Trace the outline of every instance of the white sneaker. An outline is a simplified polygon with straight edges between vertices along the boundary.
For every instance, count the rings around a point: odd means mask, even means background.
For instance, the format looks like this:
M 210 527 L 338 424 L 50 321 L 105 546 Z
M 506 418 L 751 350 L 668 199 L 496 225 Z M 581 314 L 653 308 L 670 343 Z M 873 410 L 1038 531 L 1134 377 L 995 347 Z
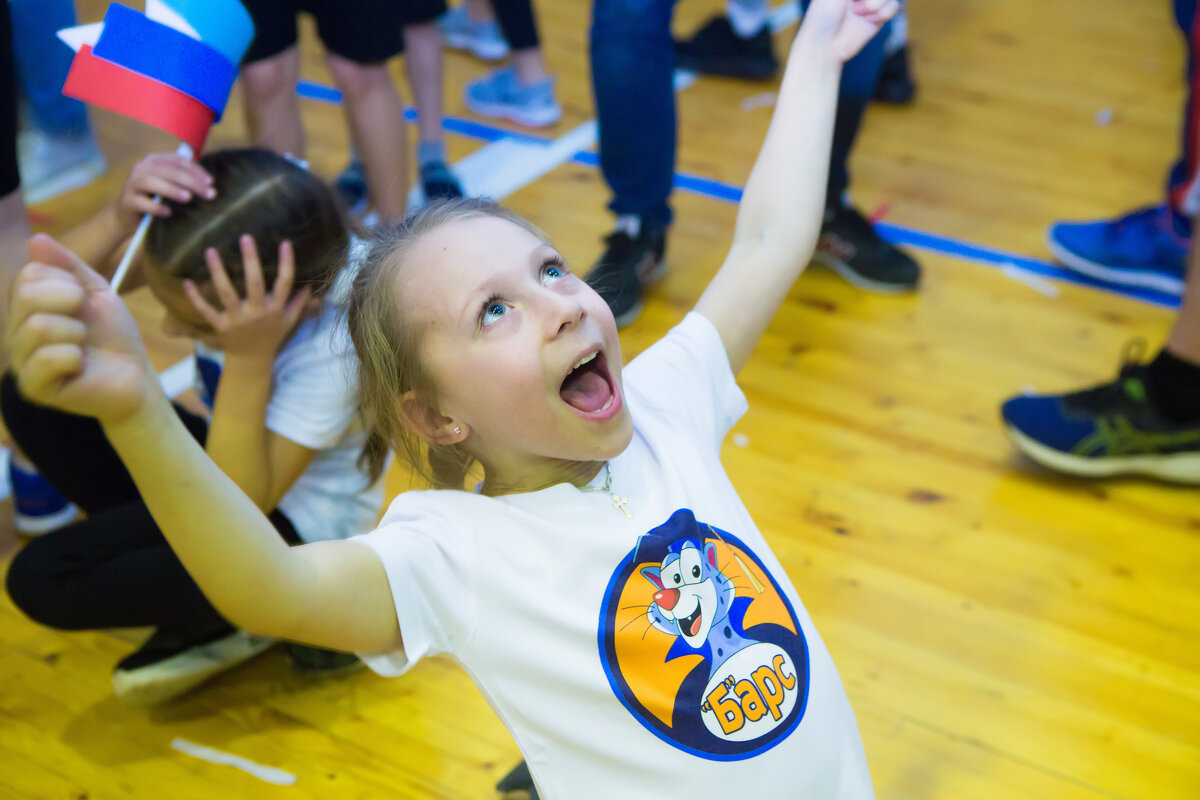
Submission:
M 76 136 L 54 136 L 33 128 L 21 132 L 18 139 L 18 158 L 25 202 L 30 205 L 38 204 L 88 184 L 103 175 L 106 170 L 106 163 L 94 137 L 89 133 Z
M 152 705 L 168 701 L 198 686 L 214 676 L 238 665 L 261 653 L 276 642 L 274 638 L 251 635 L 239 629 L 199 643 L 178 632 L 156 632 L 136 651 L 119 662 L 113 673 L 114 693 L 121 699 L 140 705 Z
M 446 44 L 451 48 L 469 51 L 482 60 L 493 61 L 505 58 L 509 52 L 509 45 L 503 37 L 495 20 L 487 21 L 477 21 L 469 18 L 466 0 L 439 17 L 438 24 Z

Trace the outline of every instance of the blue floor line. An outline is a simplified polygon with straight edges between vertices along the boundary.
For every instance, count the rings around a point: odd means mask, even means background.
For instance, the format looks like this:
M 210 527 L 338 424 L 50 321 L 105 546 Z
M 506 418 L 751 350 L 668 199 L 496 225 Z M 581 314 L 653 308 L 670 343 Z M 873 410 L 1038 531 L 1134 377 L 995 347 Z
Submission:
M 876 228 L 885 239 L 891 242 L 998 268 L 1013 266 L 1044 277 L 1100 290 L 1168 308 L 1178 308 L 1181 300 L 1173 295 L 1151 289 L 1123 286 L 1094 279 L 1047 261 L 885 222 L 876 222 Z M 490 142 L 508 138 L 544 145 L 553 143 L 550 138 L 508 130 L 476 121 L 446 116 L 442 124 L 446 131 L 469 138 Z M 742 188 L 709 178 L 676 172 L 674 182 L 676 189 L 735 204 L 741 201 Z M 342 96 L 338 89 L 307 81 L 297 83 L 297 94 L 307 99 L 332 104 L 340 104 Z M 571 157 L 570 162 L 599 169 L 598 153 L 582 150 Z M 416 121 L 417 114 L 414 108 L 405 108 L 405 119 L 411 123 Z

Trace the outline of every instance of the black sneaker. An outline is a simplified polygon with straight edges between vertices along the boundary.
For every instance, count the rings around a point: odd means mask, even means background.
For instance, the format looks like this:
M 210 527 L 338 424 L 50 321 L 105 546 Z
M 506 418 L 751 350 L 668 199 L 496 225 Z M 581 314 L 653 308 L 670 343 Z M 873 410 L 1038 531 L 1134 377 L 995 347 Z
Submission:
M 642 311 L 642 288 L 659 277 L 665 272 L 665 231 L 655 233 L 643 230 L 635 237 L 623 230 L 617 230 L 605 238 L 606 250 L 587 276 L 585 281 L 608 303 L 619 328 L 632 323 Z
M 199 685 L 215 675 L 231 668 L 262 652 L 275 642 L 272 638 L 255 636 L 229 627 L 201 633 L 193 631 L 157 631 L 137 650 L 118 663 L 113 674 L 113 685 L 116 697 L 142 705 L 149 705 L 168 701 Z
M 368 193 L 364 167 L 360 159 L 356 155 L 335 180 L 334 187 L 344 203 L 350 215 L 356 217 L 366 211 L 368 199 Z
M 872 224 L 855 209 L 845 206 L 827 208 L 824 222 L 814 257 L 814 261 L 832 269 L 851 284 L 868 291 L 884 294 L 897 294 L 916 290 L 920 277 L 919 265 L 908 254 L 881 238 Z
M 304 674 L 323 677 L 329 677 L 351 673 L 365 667 L 364 663 L 354 653 L 325 649 L 297 643 L 287 642 L 284 648 L 286 656 L 293 669 Z
M 1143 349 L 1136 341 L 1126 346 L 1121 370 L 1115 380 L 1089 389 L 1061 395 L 1030 395 L 1011 398 L 1002 406 L 1002 416 L 1010 436 L 1020 451 L 1042 466 L 1072 475 L 1095 478 L 1134 473 L 1185 484 L 1200 485 L 1200 424 L 1171 422 L 1160 414 L 1147 387 L 1147 366 L 1138 362 Z
M 420 176 L 426 202 L 431 202 L 435 200 L 458 198 L 463 196 L 463 192 L 460 182 L 444 161 L 433 161 L 422 165 L 420 169 Z
M 770 80 L 779 69 L 779 63 L 773 52 L 769 27 L 765 26 L 751 38 L 743 38 L 735 32 L 726 16 L 719 15 L 712 18 L 689 39 L 677 41 L 675 45 L 677 67 L 705 74 L 755 80 Z
M 496 786 L 497 791 L 503 794 L 519 791 L 527 791 L 530 800 L 538 800 L 539 796 L 537 792 L 530 772 L 526 763 L 523 761 L 507 774 Z
M 874 94 L 874 99 L 888 104 L 903 105 L 912 102 L 917 90 L 910 70 L 907 45 L 889 55 L 885 58 Z

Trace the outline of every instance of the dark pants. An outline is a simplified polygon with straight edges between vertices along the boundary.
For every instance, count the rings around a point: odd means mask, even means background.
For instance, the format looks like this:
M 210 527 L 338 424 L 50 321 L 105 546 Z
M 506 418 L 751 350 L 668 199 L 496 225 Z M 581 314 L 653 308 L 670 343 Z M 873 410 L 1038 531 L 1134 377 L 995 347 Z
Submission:
M 517 51 L 538 47 L 540 43 L 531 0 L 493 0 L 492 4 L 500 30 L 513 51 Z
M 1198 0 L 1174 0 L 1175 17 L 1187 44 L 1187 80 L 1188 92 L 1182 129 L 1182 151 L 1179 159 L 1171 169 L 1168 179 L 1168 198 L 1173 214 L 1176 229 L 1181 235 L 1190 236 L 1191 218 L 1200 212 L 1200 109 L 1196 90 L 1200 77 L 1197 71 L 1197 60 L 1200 47 L 1200 16 L 1197 12 Z
M 672 216 L 667 202 L 673 185 L 676 144 L 676 111 L 672 77 L 675 59 L 670 26 L 674 0 L 594 0 L 590 50 L 593 87 L 597 111 L 601 170 L 614 196 L 609 208 L 616 214 L 638 215 L 652 228 L 666 228 Z M 867 104 L 874 92 L 883 63 L 890 23 L 843 68 L 834 133 L 827 196 L 829 202 L 839 199 L 849 185 L 848 161 Z
M 170 630 L 214 631 L 229 626 L 201 592 L 169 546 L 144 504 L 129 474 L 94 419 L 64 413 L 31 403 L 20 396 L 11 373 L 0 380 L 0 409 L 12 438 L 48 481 L 87 514 L 87 519 L 31 540 L 11 561 L 6 584 L 14 604 L 32 619 L 47 626 L 67 630 L 152 626 Z M 204 419 L 177 407 L 181 420 L 198 441 L 203 444 L 208 427 Z M 289 520 L 278 509 L 269 516 L 284 539 L 294 544 L 299 540 Z

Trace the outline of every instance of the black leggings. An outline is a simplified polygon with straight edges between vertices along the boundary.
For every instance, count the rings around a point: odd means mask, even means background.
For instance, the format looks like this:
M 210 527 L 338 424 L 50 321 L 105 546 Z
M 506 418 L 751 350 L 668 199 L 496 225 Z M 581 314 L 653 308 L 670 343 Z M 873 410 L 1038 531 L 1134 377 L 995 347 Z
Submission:
M 500 28 L 511 49 L 517 51 L 539 46 L 538 30 L 532 7 L 532 0 L 492 0 L 493 8 Z
M 164 539 L 125 468 L 94 419 L 61 412 L 29 402 L 20 395 L 10 373 L 0 381 L 0 409 L 12 438 L 48 481 L 87 514 L 87 519 L 32 540 L 12 559 L 7 578 L 7 589 L 15 605 L 33 620 L 50 627 L 67 630 L 152 626 L 168 630 L 207 631 L 228 627 L 228 623 L 209 603 Z M 204 443 L 208 425 L 204 419 L 176 406 L 181 420 L 198 441 Z M 284 539 L 293 544 L 300 542 L 293 526 L 277 509 L 268 516 Z

